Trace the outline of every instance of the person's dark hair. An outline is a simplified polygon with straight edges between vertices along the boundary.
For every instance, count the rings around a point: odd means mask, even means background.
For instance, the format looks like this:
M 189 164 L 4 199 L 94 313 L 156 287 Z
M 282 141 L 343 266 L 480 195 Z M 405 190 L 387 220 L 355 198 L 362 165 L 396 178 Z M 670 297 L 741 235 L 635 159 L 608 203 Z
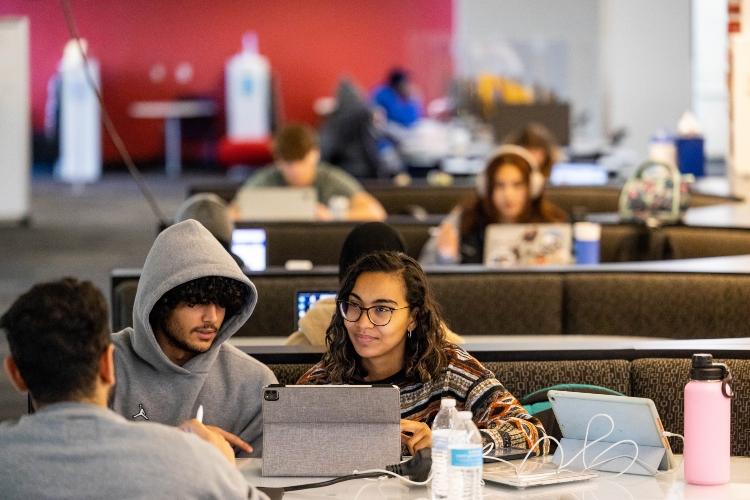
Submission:
M 301 124 L 289 124 L 282 128 L 276 135 L 273 142 L 273 150 L 275 159 L 286 162 L 292 162 L 302 160 L 310 151 L 319 149 L 319 144 L 317 135 L 311 127 Z
M 394 227 L 382 222 L 371 222 L 358 225 L 348 234 L 342 246 L 339 261 L 339 283 L 343 282 L 347 271 L 358 259 L 367 254 L 377 251 L 388 251 L 407 252 L 407 247 L 400 233 Z
M 404 253 L 389 251 L 382 251 L 365 255 L 350 267 L 346 275 L 338 296 L 342 299 L 348 299 L 359 276 L 364 273 L 373 272 L 396 273 L 403 278 L 406 290 L 406 299 L 411 311 L 416 311 L 416 326 L 412 332 L 411 338 L 406 340 L 405 363 L 404 369 L 406 377 L 426 382 L 437 378 L 447 365 L 447 357 L 444 350 L 445 336 L 441 312 L 428 284 L 426 276 L 418 262 Z M 349 338 L 340 310 L 336 307 L 336 312 L 326 333 L 327 352 L 323 355 L 323 361 L 329 371 L 332 383 L 348 383 L 356 379 L 363 379 L 367 374 Z
M 91 282 L 66 278 L 59 281 L 37 284 L 17 299 L 0 319 L 0 328 L 5 328 L 11 355 L 23 378 L 35 403 L 43 405 L 59 402 L 76 400 L 91 396 L 94 390 L 101 355 L 111 342 L 106 301 L 102 294 Z
M 479 227 L 484 228 L 487 224 L 501 223 L 501 216 L 493 201 L 494 181 L 497 172 L 501 166 L 508 164 L 514 165 L 521 171 L 524 183 L 530 191 L 530 178 L 532 167 L 524 158 L 515 154 L 509 153 L 493 157 L 483 172 L 483 191 L 481 196 L 477 193 L 473 194 L 461 204 L 460 235 L 465 236 L 471 234 Z M 546 200 L 543 193 L 533 200 L 530 195 L 526 206 L 517 223 L 523 223 L 564 222 L 568 219 L 566 214 L 558 207 Z
M 225 309 L 225 321 L 237 313 L 244 305 L 250 292 L 248 287 L 235 279 L 218 276 L 208 276 L 195 279 L 179 285 L 165 293 L 154 305 L 149 316 L 150 325 L 155 330 L 165 331 L 167 318 L 173 309 L 180 303 L 197 304 L 215 304 Z
M 557 142 L 552 133 L 547 127 L 538 123 L 532 122 L 522 128 L 508 135 L 503 142 L 505 144 L 512 144 L 520 146 L 530 150 L 537 149 L 544 151 L 544 159 L 539 166 L 541 173 L 547 178 L 549 178 L 553 164 L 557 161 Z
M 396 89 L 400 87 L 404 82 L 408 81 L 409 75 L 404 69 L 400 68 L 393 68 L 388 75 L 388 86 Z

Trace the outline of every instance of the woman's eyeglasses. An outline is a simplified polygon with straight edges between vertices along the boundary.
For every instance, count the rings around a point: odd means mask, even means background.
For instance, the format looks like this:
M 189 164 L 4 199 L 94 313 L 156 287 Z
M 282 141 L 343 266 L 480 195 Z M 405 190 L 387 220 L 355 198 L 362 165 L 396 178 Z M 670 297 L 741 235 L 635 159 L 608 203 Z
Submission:
M 338 302 L 340 312 L 345 320 L 351 322 L 355 322 L 359 320 L 363 312 L 366 312 L 368 318 L 371 323 L 376 326 L 386 326 L 391 320 L 394 312 L 403 309 L 408 309 L 408 306 L 397 308 L 381 305 L 377 305 L 365 308 L 357 304 L 343 300 Z

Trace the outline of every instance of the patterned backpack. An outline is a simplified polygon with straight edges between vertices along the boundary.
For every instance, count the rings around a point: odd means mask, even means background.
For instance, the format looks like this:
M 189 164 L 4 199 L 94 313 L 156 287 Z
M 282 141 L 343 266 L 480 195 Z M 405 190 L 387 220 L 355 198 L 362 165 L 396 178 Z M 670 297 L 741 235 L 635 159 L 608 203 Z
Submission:
M 624 185 L 619 198 L 619 214 L 622 221 L 638 222 L 643 223 L 651 227 L 656 227 L 666 224 L 674 224 L 679 222 L 689 205 L 689 185 L 694 179 L 692 174 L 682 175 L 676 167 L 670 164 L 654 161 L 647 161 L 638 167 L 633 175 Z

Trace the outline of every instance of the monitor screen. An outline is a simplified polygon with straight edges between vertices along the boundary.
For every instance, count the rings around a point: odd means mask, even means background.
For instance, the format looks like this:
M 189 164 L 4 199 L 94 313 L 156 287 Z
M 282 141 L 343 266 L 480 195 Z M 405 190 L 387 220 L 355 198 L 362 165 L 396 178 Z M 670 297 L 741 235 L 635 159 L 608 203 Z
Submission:
M 241 258 L 244 262 L 246 268 L 252 271 L 262 271 L 266 269 L 266 230 L 258 228 L 243 228 L 239 229 L 235 229 L 232 234 L 232 243 L 231 248 L 232 252 Z
M 296 291 L 296 308 L 297 314 L 295 328 L 299 321 L 307 312 L 313 304 L 319 300 L 326 298 L 336 298 L 336 291 L 328 290 L 308 290 L 304 291 Z

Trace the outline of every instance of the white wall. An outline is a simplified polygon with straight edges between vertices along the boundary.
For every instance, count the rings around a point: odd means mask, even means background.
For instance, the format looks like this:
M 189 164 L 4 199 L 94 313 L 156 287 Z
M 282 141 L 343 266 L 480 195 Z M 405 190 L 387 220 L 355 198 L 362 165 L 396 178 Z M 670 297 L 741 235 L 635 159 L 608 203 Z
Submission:
M 574 115 L 585 111 L 591 115 L 591 124 L 576 134 L 577 140 L 597 137 L 624 126 L 630 132 L 625 146 L 634 148 L 639 156 L 645 156 L 649 138 L 659 128 L 674 129 L 680 116 L 691 105 L 691 0 L 455 0 L 454 31 L 460 56 L 460 47 L 492 39 L 559 40 L 567 46 L 565 77 Z M 461 69 L 460 59 L 456 65 Z
M 691 20 L 689 0 L 604 0 L 601 5 L 603 87 L 604 91 L 605 128 L 627 127 L 629 134 L 626 144 L 645 157 L 650 136 L 658 129 L 662 128 L 673 131 L 682 113 L 691 106 Z
M 728 116 L 727 60 L 728 44 L 727 29 L 728 13 L 726 0 L 692 0 L 693 12 L 692 27 L 693 37 L 693 102 L 694 110 L 702 126 L 705 139 L 706 156 L 724 158 L 728 152 L 729 123 Z
M 454 31 L 457 48 L 457 68 L 460 72 L 465 68 L 461 57 L 472 45 L 486 44 L 503 40 L 520 41 L 542 44 L 562 45 L 568 50 L 561 64 L 566 67 L 551 69 L 551 76 L 566 79 L 562 87 L 566 98 L 571 101 L 573 117 L 585 111 L 590 117 L 590 122 L 586 128 L 578 132 L 577 137 L 598 136 L 601 132 L 601 95 L 599 73 L 599 18 L 600 2 L 596 0 L 454 0 Z
M 0 17 L 0 180 L 0 220 L 20 220 L 28 215 L 30 191 L 30 144 L 29 139 L 31 134 L 30 119 L 29 84 L 29 24 L 27 18 L 9 17 Z

